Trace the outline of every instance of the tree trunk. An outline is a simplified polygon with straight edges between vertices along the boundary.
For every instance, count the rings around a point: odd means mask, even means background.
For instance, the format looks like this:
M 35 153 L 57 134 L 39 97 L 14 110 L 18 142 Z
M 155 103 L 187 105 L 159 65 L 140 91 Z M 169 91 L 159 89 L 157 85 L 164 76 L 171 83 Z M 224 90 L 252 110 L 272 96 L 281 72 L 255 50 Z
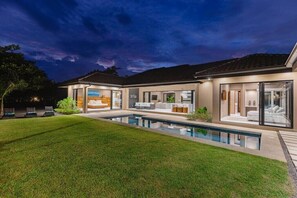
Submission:
M 5 96 L 11 92 L 13 89 L 14 91 L 15 85 L 14 83 L 11 83 L 4 92 L 0 99 L 1 100 L 0 113 L 1 117 L 4 113 L 4 100 Z
M 1 103 L 0 104 L 0 116 L 2 117 L 4 113 L 4 102 L 2 96 L 0 99 Z

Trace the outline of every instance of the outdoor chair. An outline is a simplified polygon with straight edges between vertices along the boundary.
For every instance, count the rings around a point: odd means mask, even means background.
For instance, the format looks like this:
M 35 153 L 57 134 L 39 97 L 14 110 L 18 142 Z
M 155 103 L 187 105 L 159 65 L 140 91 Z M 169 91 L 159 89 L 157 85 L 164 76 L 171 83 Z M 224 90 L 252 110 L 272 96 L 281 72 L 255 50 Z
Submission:
M 15 109 L 13 108 L 4 108 L 4 113 L 2 117 L 3 118 L 14 118 L 15 116 Z
M 45 117 L 52 116 L 56 115 L 55 114 L 52 106 L 45 106 L 45 111 L 43 115 Z
M 27 106 L 26 111 L 25 117 L 29 118 L 33 117 L 37 117 L 37 114 L 35 110 L 35 107 L 28 107 Z

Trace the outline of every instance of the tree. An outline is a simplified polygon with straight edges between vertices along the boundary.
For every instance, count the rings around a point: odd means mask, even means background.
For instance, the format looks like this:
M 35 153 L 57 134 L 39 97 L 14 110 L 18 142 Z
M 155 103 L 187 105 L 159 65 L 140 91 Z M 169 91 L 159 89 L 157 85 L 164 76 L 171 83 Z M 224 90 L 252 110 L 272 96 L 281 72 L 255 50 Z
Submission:
M 110 67 L 109 67 L 104 70 L 103 72 L 102 70 L 102 73 L 111 74 L 118 76 L 119 76 L 117 69 L 118 70 L 121 68 L 114 66 Z
M 6 96 L 15 90 L 26 89 L 37 90 L 42 87 L 43 82 L 47 81 L 47 77 L 45 73 L 36 66 L 34 62 L 26 60 L 23 54 L 16 52 L 21 48 L 17 45 L 9 45 L 4 47 L 0 46 L 0 115 L 4 114 L 3 113 L 4 105 L 4 100 Z

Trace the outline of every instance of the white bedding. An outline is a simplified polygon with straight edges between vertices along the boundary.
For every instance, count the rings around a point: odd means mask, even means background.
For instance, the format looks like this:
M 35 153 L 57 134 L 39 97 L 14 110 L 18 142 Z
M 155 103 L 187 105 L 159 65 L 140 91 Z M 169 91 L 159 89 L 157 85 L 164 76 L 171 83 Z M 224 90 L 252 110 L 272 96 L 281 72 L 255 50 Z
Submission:
M 280 107 L 273 107 L 275 108 L 270 108 L 265 110 L 265 114 L 264 119 L 265 117 L 265 122 L 272 123 L 278 123 L 285 124 L 289 123 L 288 119 L 286 118 L 285 111 Z M 259 121 L 259 111 L 248 111 L 247 114 L 247 119 L 250 121 Z
M 92 108 L 97 107 L 99 108 L 106 107 L 108 106 L 108 104 L 104 103 L 103 104 L 101 100 L 90 100 L 88 103 L 88 107 L 94 107 Z

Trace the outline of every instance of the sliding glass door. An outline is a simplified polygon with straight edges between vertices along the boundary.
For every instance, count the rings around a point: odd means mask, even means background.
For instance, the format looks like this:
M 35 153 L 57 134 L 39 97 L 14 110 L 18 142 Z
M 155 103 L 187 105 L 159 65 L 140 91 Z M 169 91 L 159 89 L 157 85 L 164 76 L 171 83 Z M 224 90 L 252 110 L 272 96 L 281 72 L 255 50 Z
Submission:
M 293 81 L 276 81 L 274 82 L 263 82 L 243 83 L 225 84 L 221 84 L 220 89 L 220 120 L 222 121 L 240 123 L 259 125 L 271 126 L 288 128 L 292 128 L 293 124 Z
M 143 102 L 151 102 L 151 92 L 143 92 Z
M 112 103 L 111 105 L 112 109 L 121 109 L 122 107 L 122 91 L 113 91 L 115 90 L 111 91 L 112 93 Z
M 260 107 L 261 105 L 260 112 L 260 125 L 275 126 L 290 128 L 292 127 L 293 115 L 293 81 L 281 81 L 279 82 L 264 82 L 260 83 Z

